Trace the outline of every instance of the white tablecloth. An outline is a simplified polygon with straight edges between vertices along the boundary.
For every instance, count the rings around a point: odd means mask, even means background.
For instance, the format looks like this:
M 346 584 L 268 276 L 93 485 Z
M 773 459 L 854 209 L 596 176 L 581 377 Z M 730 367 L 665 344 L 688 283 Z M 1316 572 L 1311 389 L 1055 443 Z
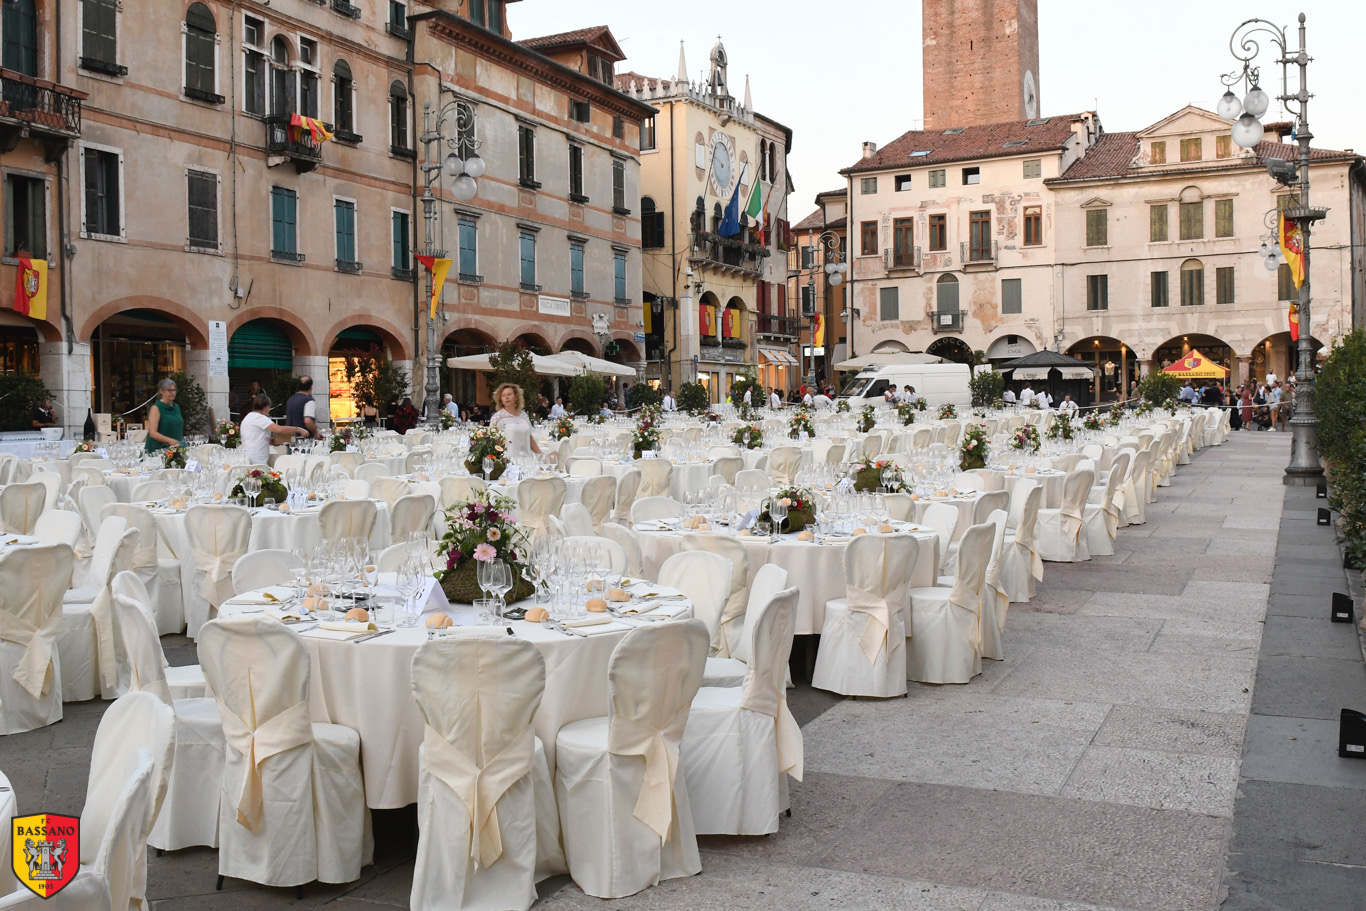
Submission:
M 1066 474 L 1062 472 L 1046 472 L 1031 474 L 1017 474 L 1007 473 L 1004 478 L 1006 490 L 1011 492 L 1013 498 L 1015 489 L 1020 483 L 1028 481 L 1040 484 L 1043 488 L 1040 504 L 1040 508 L 1056 509 L 1061 507 L 1061 503 Z
M 20 440 L 22 441 L 0 442 L 0 453 L 11 453 L 15 455 L 21 460 L 26 460 L 34 457 L 37 446 L 48 441 L 38 440 Z M 76 440 L 57 440 L 59 447 L 60 457 L 67 458 L 78 443 Z
M 973 512 L 982 494 L 978 493 L 968 496 L 936 497 L 923 498 L 915 502 L 915 521 L 921 522 L 927 509 L 932 502 L 944 503 L 958 509 L 958 519 L 951 536 L 951 541 L 958 541 L 971 525 Z
M 0 818 L 6 822 L 5 836 L 0 841 L 0 848 L 5 852 L 4 856 L 7 861 L 13 858 L 12 834 L 13 828 L 10 824 L 11 818 L 17 814 L 17 798 L 6 776 L 0 771 Z M 0 896 L 8 895 L 17 887 L 12 868 L 12 863 L 5 863 L 0 871 Z

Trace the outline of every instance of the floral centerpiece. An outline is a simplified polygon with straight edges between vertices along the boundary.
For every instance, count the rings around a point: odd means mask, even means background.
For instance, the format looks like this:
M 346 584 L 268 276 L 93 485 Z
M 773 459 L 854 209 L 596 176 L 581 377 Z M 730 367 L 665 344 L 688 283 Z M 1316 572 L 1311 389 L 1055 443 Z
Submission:
M 566 414 L 557 419 L 554 423 L 549 433 L 550 437 L 558 442 L 568 438 L 573 434 L 575 427 L 572 416 Z
M 755 420 L 757 416 L 756 409 L 742 401 L 735 405 L 736 416 L 742 421 L 750 422 Z
M 336 452 L 347 451 L 348 446 L 357 445 L 364 436 L 364 432 L 359 426 L 351 425 L 338 427 L 332 434 L 329 446 L 329 452 Z
M 868 433 L 874 428 L 876 421 L 874 405 L 865 405 L 861 411 L 856 424 L 858 432 L 863 433 Z
M 895 462 L 883 459 L 874 460 L 864 459 L 853 464 L 850 469 L 850 476 L 853 480 L 855 491 L 876 491 L 880 488 L 885 488 L 887 492 L 909 492 L 910 488 L 905 482 L 902 470 Z M 889 479 L 884 482 L 884 475 L 890 472 Z
M 586 418 L 587 423 L 594 425 L 601 425 L 605 424 L 607 419 L 600 411 L 589 415 Z
M 237 449 L 241 444 L 241 434 L 240 427 L 234 422 L 230 420 L 221 420 L 216 423 L 216 434 L 222 446 L 226 449 Z
M 254 469 L 238 478 L 229 494 L 230 498 L 242 497 L 246 495 L 243 488 L 243 482 L 248 478 L 255 478 L 260 480 L 261 486 L 257 501 L 258 505 L 267 498 L 274 499 L 277 504 L 284 503 L 288 496 L 288 490 L 280 473 L 272 470 Z
M 1011 447 L 1016 450 L 1024 452 L 1037 452 L 1041 443 L 1036 425 L 1028 424 L 1015 432 L 1011 440 Z
M 1106 413 L 1096 410 L 1090 411 L 1083 415 L 1082 420 L 1082 426 L 1089 431 L 1097 431 L 1102 430 L 1106 427 L 1107 421 L 1107 417 Z
M 1056 412 L 1053 422 L 1046 432 L 1049 439 L 1071 441 L 1076 431 L 1069 413 L 1065 412 Z
M 470 501 L 454 504 L 446 511 L 447 529 L 441 540 L 439 553 L 445 558 L 445 568 L 435 574 L 449 602 L 470 603 L 483 596 L 477 580 L 478 562 L 502 561 L 511 567 L 514 586 L 507 596 L 509 602 L 528 598 L 534 593 L 534 587 L 527 577 L 530 552 L 525 531 L 518 526 L 513 513 L 515 505 L 511 499 L 479 490 Z
M 764 439 L 761 425 L 756 423 L 740 425 L 732 434 L 731 441 L 736 445 L 749 450 L 761 448 Z
M 1005 408 L 1006 404 L 1005 400 L 1001 397 L 997 397 L 992 401 L 991 406 L 994 409 L 1000 410 Z
M 85 440 L 80 443 L 72 450 L 72 454 L 81 453 L 93 453 L 97 451 L 97 446 L 94 440 Z
M 797 487 L 786 487 L 778 491 L 771 497 L 764 500 L 758 520 L 773 522 L 770 512 L 770 506 L 775 499 L 788 507 L 788 513 L 782 523 L 782 532 L 800 532 L 815 521 L 815 504 L 813 494 L 808 489 Z M 773 529 L 778 530 L 775 523 Z
M 804 431 L 809 439 L 815 436 L 814 424 L 809 409 L 802 407 L 796 410 L 789 422 L 789 436 L 793 439 L 800 439 L 800 433 Z
M 457 418 L 444 407 L 438 410 L 438 427 L 440 431 L 444 431 L 449 430 L 455 426 Z
M 902 402 L 896 406 L 897 413 L 903 425 L 910 425 L 914 423 L 916 412 L 920 410 L 914 402 Z
M 1138 405 L 1134 407 L 1133 412 L 1134 416 L 1145 416 L 1152 413 L 1155 407 L 1149 401 L 1141 401 Z
M 640 409 L 639 414 L 642 419 L 647 418 L 658 424 L 663 415 L 663 411 L 662 406 L 655 404 L 645 404 Z
M 187 460 L 187 449 L 182 445 L 178 445 L 165 448 L 160 453 L 162 458 L 163 468 L 170 469 L 181 469 L 185 468 Z
M 986 425 L 981 424 L 971 424 L 966 428 L 960 446 L 960 470 L 965 471 L 976 469 L 985 468 L 988 449 L 988 437 Z
M 917 411 L 924 412 L 928 410 L 928 402 L 923 396 L 916 399 L 915 404 Z
M 957 417 L 956 407 L 951 403 L 945 403 L 940 406 L 938 410 L 938 419 L 943 420 L 953 419 Z
M 638 425 L 632 434 L 633 455 L 637 459 L 641 458 L 643 451 L 656 449 L 660 442 L 660 433 L 655 418 L 645 414 L 640 420 Z
M 722 423 L 722 418 L 717 412 L 709 410 L 702 415 L 702 422 L 706 424 L 718 424 Z
M 503 432 L 495 426 L 487 426 L 476 429 L 470 436 L 469 452 L 465 464 L 466 470 L 472 475 L 483 476 L 483 461 L 486 456 L 494 460 L 493 468 L 488 476 L 490 480 L 497 480 L 502 475 L 507 466 L 506 452 L 508 443 Z
M 846 399 L 840 398 L 836 403 L 835 409 L 837 413 L 846 413 L 850 411 L 851 407 L 849 401 Z

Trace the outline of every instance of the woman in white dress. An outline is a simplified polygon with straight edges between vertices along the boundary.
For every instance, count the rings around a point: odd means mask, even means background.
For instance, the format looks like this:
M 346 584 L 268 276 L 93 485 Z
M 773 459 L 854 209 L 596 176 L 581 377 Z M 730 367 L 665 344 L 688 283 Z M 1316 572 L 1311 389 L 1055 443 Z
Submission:
M 489 425 L 502 431 L 508 442 L 508 455 L 515 458 L 542 453 L 534 437 L 530 420 L 524 411 L 524 398 L 522 389 L 515 384 L 503 383 L 495 389 L 493 399 L 501 408 L 489 419 Z

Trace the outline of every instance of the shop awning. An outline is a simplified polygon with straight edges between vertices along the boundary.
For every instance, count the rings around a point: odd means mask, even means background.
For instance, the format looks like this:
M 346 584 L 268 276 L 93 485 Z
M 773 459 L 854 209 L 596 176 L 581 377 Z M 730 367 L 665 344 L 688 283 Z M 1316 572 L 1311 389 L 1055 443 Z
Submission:
M 1023 367 L 1019 368 L 1014 368 L 1012 374 L 1012 379 L 1017 380 L 1046 380 L 1052 368 L 1046 367 Z
M 1198 350 L 1193 350 L 1180 360 L 1165 368 L 1163 372 L 1186 378 L 1222 378 L 1227 376 L 1228 370 L 1210 361 Z
M 1062 379 L 1069 380 L 1074 380 L 1081 379 L 1090 380 L 1094 378 L 1095 372 L 1092 367 L 1065 367 L 1055 368 L 1060 371 Z
M 797 366 L 798 362 L 790 353 L 785 350 L 765 347 L 760 346 L 758 350 L 761 357 L 765 359 L 770 365 L 779 366 Z

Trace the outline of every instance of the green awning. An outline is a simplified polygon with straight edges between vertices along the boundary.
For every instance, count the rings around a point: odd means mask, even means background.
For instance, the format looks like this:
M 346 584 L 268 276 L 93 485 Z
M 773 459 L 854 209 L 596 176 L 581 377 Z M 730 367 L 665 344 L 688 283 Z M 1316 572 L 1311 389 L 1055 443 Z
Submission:
M 272 322 L 265 320 L 255 320 L 238 328 L 233 334 L 228 345 L 229 369 L 257 369 L 293 371 L 293 347 L 288 337 Z

